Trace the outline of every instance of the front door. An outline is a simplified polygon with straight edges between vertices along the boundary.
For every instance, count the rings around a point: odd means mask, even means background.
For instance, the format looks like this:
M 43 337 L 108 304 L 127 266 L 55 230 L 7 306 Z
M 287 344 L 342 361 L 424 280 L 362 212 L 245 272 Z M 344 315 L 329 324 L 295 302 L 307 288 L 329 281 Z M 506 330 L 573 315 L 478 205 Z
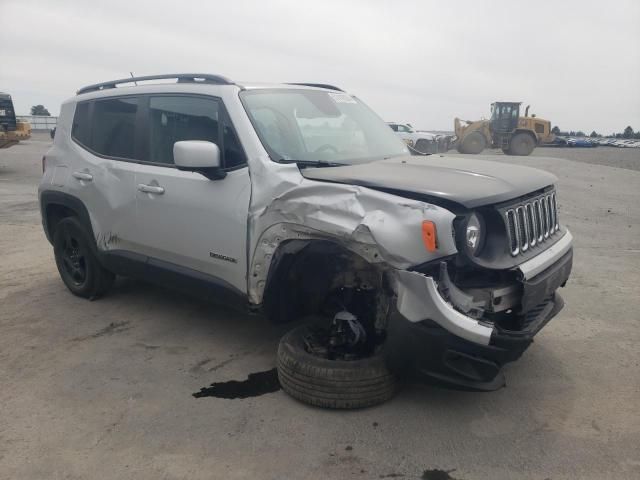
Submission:
M 205 273 L 232 285 L 242 292 L 246 292 L 247 252 L 247 219 L 250 196 L 250 179 L 243 151 L 220 99 L 206 96 L 174 95 L 147 96 L 148 140 L 147 162 L 139 165 L 136 173 L 137 229 L 136 227 L 137 244 L 144 246 L 146 255 L 188 271 Z M 181 171 L 175 167 L 173 159 L 173 144 L 183 140 L 203 140 L 215 143 L 220 147 L 223 168 L 227 170 L 226 179 L 210 180 L 198 173 Z

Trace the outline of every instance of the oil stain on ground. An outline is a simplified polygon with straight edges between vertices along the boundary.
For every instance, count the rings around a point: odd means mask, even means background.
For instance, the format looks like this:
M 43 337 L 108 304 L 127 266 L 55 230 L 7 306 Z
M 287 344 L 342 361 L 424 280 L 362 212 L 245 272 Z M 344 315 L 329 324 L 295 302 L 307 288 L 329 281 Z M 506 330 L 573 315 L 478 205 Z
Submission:
M 435 469 L 431 469 L 429 470 L 425 470 L 420 478 L 423 480 L 456 480 L 455 478 L 450 475 L 451 472 L 455 471 L 455 469 L 446 471 L 447 470 Z M 461 479 L 457 479 L 458 480 L 463 480 Z
M 214 383 L 208 387 L 204 387 L 198 392 L 193 393 L 194 398 L 211 397 L 230 399 L 241 399 L 258 396 L 278 391 L 281 387 L 279 382 L 276 368 L 266 371 L 253 373 L 249 374 L 247 379 L 242 381 L 231 380 L 226 382 Z
M 422 480 L 462 480 L 451 476 L 450 473 L 455 471 L 455 469 L 450 470 L 432 469 L 424 470 L 422 474 L 419 478 Z M 418 478 L 417 476 L 402 474 L 404 473 L 388 473 L 390 474 L 379 475 L 379 479 L 400 478 Z

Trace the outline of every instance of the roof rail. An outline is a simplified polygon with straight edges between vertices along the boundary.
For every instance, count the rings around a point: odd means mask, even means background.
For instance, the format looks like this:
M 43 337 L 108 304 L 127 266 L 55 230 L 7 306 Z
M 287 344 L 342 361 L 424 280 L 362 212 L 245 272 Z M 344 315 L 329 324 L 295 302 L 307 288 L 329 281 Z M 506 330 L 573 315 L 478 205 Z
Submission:
M 294 85 L 305 86 L 321 88 L 339 91 L 343 92 L 344 90 L 336 86 L 331 85 L 327 84 L 315 83 L 291 83 L 290 81 L 289 85 Z
M 155 75 L 136 77 L 132 77 L 95 84 L 83 87 L 77 91 L 78 96 L 80 94 L 107 89 L 116 88 L 118 84 L 134 83 L 139 81 L 143 81 L 165 79 L 177 79 L 177 83 L 204 83 L 226 85 L 234 84 L 231 80 L 219 75 L 192 73 L 182 73 L 180 74 L 169 74 Z

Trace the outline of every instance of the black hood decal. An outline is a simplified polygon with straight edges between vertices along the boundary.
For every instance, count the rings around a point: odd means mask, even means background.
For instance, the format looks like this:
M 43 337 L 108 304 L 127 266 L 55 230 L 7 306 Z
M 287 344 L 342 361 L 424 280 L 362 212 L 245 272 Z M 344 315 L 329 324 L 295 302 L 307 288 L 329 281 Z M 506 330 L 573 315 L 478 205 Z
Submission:
M 477 159 L 434 155 L 428 156 L 401 157 L 361 164 L 328 168 L 306 168 L 300 171 L 303 176 L 310 179 L 363 186 L 378 189 L 409 192 L 428 196 L 459 204 L 467 208 L 473 208 L 484 205 L 499 203 L 531 193 L 554 184 L 558 180 L 555 176 L 547 172 L 532 168 Z

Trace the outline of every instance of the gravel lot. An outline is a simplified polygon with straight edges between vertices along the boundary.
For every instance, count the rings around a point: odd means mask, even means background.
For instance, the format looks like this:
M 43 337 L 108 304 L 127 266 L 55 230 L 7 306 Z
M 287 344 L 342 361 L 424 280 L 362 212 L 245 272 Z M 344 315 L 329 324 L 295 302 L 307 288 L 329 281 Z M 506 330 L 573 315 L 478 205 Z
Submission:
M 120 278 L 112 294 L 94 303 L 71 296 L 58 278 L 52 253 L 41 229 L 36 192 L 41 167 L 40 158 L 51 142 L 43 135 L 0 153 L 0 446 L 0 479 L 80 478 L 191 479 L 313 479 L 342 478 L 507 479 L 640 478 L 640 292 L 640 192 L 639 151 L 599 148 L 591 150 L 538 149 L 532 157 L 489 156 L 495 160 L 537 166 L 558 175 L 561 217 L 575 236 L 574 274 L 563 293 L 568 306 L 546 327 L 520 361 L 506 368 L 507 388 L 483 394 L 454 391 L 427 386 L 406 386 L 392 402 L 361 411 L 328 411 L 304 406 L 280 391 L 247 399 L 194 398 L 192 394 L 214 382 L 245 379 L 248 374 L 274 368 L 276 343 L 284 330 L 262 320 L 141 283 Z

